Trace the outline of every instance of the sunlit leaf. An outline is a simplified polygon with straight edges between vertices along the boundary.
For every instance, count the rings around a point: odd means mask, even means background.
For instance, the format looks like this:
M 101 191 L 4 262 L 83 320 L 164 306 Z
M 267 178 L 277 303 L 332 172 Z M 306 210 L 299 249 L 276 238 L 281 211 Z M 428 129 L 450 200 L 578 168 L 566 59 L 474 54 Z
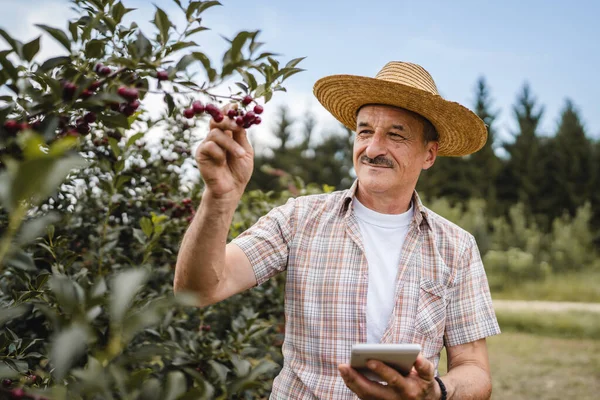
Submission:
M 66 34 L 62 30 L 45 25 L 41 24 L 34 24 L 36 26 L 50 34 L 50 35 L 60 43 L 70 52 L 71 50 L 71 42 Z
M 136 294 L 148 278 L 148 271 L 141 269 L 133 269 L 118 273 L 112 280 L 112 293 L 110 303 L 110 311 L 112 322 L 118 325 L 120 325 L 127 310 Z

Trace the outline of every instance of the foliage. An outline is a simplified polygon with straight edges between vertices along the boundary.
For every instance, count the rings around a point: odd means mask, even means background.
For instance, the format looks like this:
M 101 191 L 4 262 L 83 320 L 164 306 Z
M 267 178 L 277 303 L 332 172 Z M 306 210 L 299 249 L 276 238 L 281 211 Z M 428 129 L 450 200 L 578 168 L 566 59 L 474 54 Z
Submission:
M 281 282 L 275 281 L 247 296 L 198 311 L 189 296 L 172 296 L 173 267 L 181 238 L 200 198 L 201 186 L 190 154 L 203 118 L 184 118 L 181 111 L 195 101 L 219 106 L 224 101 L 239 102 L 241 110 L 271 99 L 274 92 L 284 90 L 281 82 L 299 71 L 297 58 L 282 66 L 273 53 L 260 50 L 259 32 L 240 32 L 227 42 L 222 59 L 216 64 L 198 49 L 206 10 L 221 3 L 214 1 L 173 2 L 186 19 L 186 26 L 177 28 L 163 9 L 156 7 L 153 32 L 143 32 L 135 22 L 125 26 L 124 16 L 136 11 L 115 0 L 72 0 L 79 17 L 69 22 L 67 32 L 47 25 L 38 27 L 63 45 L 68 55 L 38 61 L 39 38 L 24 44 L 0 30 L 10 49 L 0 52 L 0 82 L 3 94 L 0 112 L 0 189 L 2 238 L 0 242 L 0 376 L 7 392 L 24 386 L 26 394 L 60 399 L 135 398 L 146 399 L 252 398 L 267 396 L 280 357 L 279 350 L 272 345 L 281 339 L 278 327 Z M 252 224 L 257 215 L 281 202 L 280 195 L 250 192 L 235 218 L 239 230 Z M 150 96 L 161 96 L 165 111 L 150 116 L 143 101 Z M 236 86 L 229 96 L 218 95 L 221 86 Z

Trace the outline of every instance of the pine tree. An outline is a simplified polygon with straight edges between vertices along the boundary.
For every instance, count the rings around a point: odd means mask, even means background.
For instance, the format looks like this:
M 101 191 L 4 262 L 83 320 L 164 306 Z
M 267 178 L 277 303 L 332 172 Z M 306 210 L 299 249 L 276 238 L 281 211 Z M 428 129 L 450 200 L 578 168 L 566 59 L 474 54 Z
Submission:
M 571 100 L 567 99 L 561 117 L 555 138 L 557 146 L 558 165 L 552 173 L 557 175 L 558 185 L 555 193 L 560 206 L 560 213 L 564 210 L 574 215 L 577 208 L 590 200 L 591 196 L 594 157 L 592 143 L 586 136 L 585 130 L 578 113 Z
M 528 210 L 531 210 L 531 205 L 536 203 L 539 192 L 537 186 L 541 171 L 537 170 L 538 157 L 540 142 L 538 135 L 538 127 L 544 112 L 543 106 L 537 106 L 536 99 L 532 96 L 529 84 L 525 83 L 517 99 L 517 104 L 513 106 L 513 112 L 520 129 L 512 134 L 515 138 L 514 143 L 505 143 L 503 146 L 508 153 L 510 157 L 504 166 L 497 180 L 498 197 L 504 205 L 504 210 L 519 201 L 524 203 Z
M 473 174 L 474 195 L 485 199 L 489 210 L 494 210 L 496 202 L 496 191 L 495 182 L 500 172 L 502 166 L 500 160 L 494 150 L 494 145 L 496 141 L 496 133 L 493 124 L 497 117 L 499 112 L 492 110 L 492 101 L 489 88 L 483 76 L 477 81 L 476 88 L 475 113 L 483 120 L 487 128 L 488 136 L 486 143 L 482 149 L 471 155 L 468 159 L 470 174 Z

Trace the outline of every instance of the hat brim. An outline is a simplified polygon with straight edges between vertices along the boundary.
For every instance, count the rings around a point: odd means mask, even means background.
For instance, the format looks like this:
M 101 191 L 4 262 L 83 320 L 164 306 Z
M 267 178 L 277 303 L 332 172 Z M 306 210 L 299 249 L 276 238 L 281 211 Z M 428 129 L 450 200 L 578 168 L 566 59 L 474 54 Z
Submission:
M 428 119 L 435 127 L 439 135 L 438 156 L 463 156 L 476 152 L 485 145 L 487 138 L 487 130 L 483 121 L 472 111 L 458 103 L 445 100 L 440 96 L 402 84 L 374 78 L 351 75 L 332 75 L 321 79 L 316 82 L 313 89 L 314 94 L 319 101 L 335 118 L 352 131 L 356 131 L 356 114 L 358 109 L 367 104 L 381 104 L 399 107 L 412 111 Z

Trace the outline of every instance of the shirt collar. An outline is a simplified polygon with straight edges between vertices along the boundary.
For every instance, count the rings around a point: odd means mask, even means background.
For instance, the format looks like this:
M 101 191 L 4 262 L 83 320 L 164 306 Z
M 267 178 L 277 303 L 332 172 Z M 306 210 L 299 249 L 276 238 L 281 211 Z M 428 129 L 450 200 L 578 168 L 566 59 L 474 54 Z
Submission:
M 414 208 L 414 214 L 413 219 L 416 223 L 416 226 L 419 227 L 424 223 L 430 226 L 429 218 L 427 210 L 422 203 L 420 198 L 418 194 L 415 189 L 412 199 Z M 352 185 L 346 192 L 342 199 L 342 202 L 340 210 L 342 214 L 347 215 L 350 211 L 350 205 L 356 193 L 358 182 L 356 178 Z

